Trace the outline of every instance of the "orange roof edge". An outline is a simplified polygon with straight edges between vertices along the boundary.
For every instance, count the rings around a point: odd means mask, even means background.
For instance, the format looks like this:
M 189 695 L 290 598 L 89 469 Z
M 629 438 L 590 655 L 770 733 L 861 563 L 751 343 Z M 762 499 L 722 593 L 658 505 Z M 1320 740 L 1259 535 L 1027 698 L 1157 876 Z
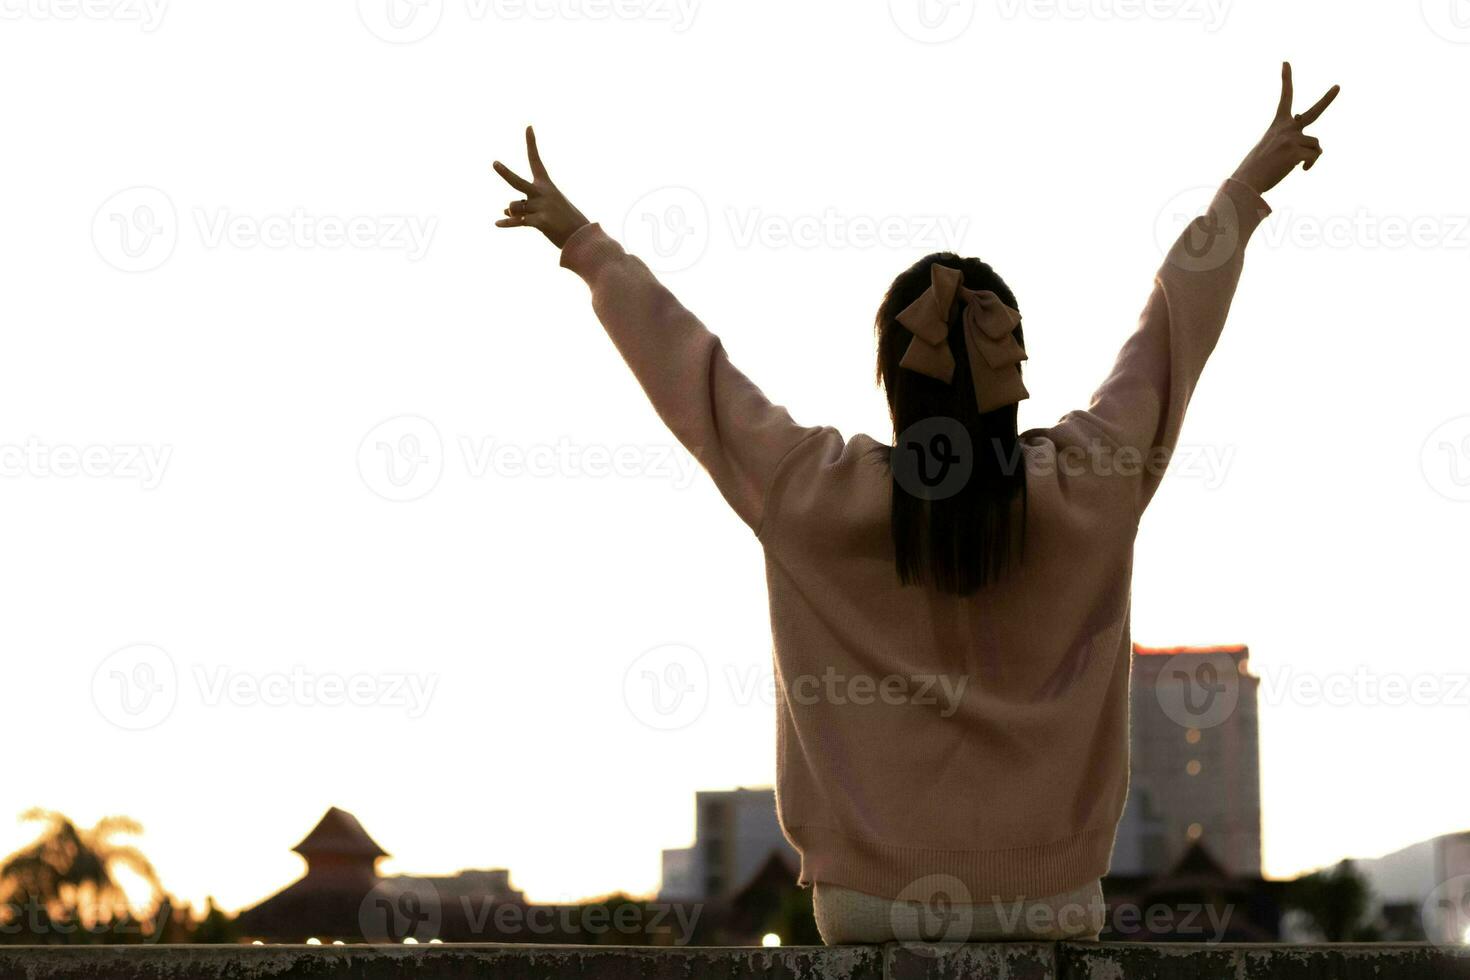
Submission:
M 1134 655 L 1165 655 L 1188 654 L 1248 654 L 1248 646 L 1244 644 L 1237 644 L 1192 646 L 1186 645 L 1167 647 L 1152 647 L 1134 643 L 1132 648 Z

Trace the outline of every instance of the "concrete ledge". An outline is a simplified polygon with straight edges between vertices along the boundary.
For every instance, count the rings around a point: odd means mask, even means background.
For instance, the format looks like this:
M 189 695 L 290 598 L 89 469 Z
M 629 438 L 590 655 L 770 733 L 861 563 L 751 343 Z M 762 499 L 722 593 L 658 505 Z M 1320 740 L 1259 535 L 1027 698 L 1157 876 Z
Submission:
M 1007 944 L 753 948 L 512 945 L 332 946 L 0 946 L 0 980 L 265 980 L 271 978 L 370 980 L 469 980 L 474 977 L 501 980 L 673 980 L 769 978 L 784 980 L 1149 980 L 1255 980 L 1261 978 L 1316 980 L 1470 980 L 1470 947 L 1438 947 L 1424 944 L 1262 945 L 1021 943 Z
M 1190 980 L 1194 978 L 1232 980 L 1420 980 L 1470 980 L 1470 947 L 1381 943 L 1300 945 L 1280 944 L 1200 944 L 1064 943 L 1057 946 L 1056 961 L 1058 976 L 1070 980 Z

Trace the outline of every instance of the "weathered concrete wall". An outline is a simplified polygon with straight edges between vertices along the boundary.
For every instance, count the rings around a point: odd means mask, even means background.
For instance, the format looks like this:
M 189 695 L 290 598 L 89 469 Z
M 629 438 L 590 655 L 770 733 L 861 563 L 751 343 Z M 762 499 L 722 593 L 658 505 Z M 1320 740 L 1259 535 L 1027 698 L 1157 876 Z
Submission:
M 1252 980 L 1459 980 L 1470 980 L 1470 947 L 1439 947 L 1427 944 L 1368 944 L 1296 945 L 1254 944 L 1092 944 L 1072 943 L 1058 945 L 1056 963 L 1059 977 L 1068 980 Z
M 0 980 L 270 980 L 274 978 L 369 980 L 675 980 L 770 978 L 777 980 L 1213 980 L 1370 980 L 1470 980 L 1470 947 L 1382 944 L 1302 946 L 1297 945 L 1075 944 L 986 944 L 951 946 L 892 944 L 880 947 L 678 948 L 518 945 L 330 946 L 156 946 L 0 947 Z

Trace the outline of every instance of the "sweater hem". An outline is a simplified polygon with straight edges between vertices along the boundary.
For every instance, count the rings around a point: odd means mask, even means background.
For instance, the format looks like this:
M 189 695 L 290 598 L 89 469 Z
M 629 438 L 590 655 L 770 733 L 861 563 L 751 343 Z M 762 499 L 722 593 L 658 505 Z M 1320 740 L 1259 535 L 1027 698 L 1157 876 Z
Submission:
M 1107 874 L 1116 828 L 1109 826 L 1086 830 L 1061 840 L 1038 845 L 987 851 L 933 849 L 890 845 L 851 837 L 824 828 L 795 826 L 786 830 L 801 853 L 800 884 L 830 883 L 885 899 L 927 901 L 943 891 L 950 902 L 982 903 L 1053 896 L 1079 888 Z

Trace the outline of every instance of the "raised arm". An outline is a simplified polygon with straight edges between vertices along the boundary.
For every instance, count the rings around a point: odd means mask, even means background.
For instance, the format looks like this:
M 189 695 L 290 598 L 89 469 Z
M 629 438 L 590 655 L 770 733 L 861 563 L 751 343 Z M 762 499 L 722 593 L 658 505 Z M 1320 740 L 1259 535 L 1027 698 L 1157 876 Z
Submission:
M 783 407 L 773 405 L 751 381 L 731 364 L 718 337 L 682 306 L 639 259 L 627 253 L 596 224 L 589 223 L 551 181 L 539 157 L 533 132 L 528 128 L 527 141 L 533 180 L 524 180 L 497 161 L 494 169 L 527 198 L 511 203 L 497 226 L 537 228 L 562 251 L 561 264 L 581 276 L 591 289 L 594 310 L 663 421 L 709 473 L 731 506 L 751 528 L 759 533 L 766 494 L 781 460 L 805 437 L 819 430 L 797 426 Z
M 1305 114 L 1292 115 L 1292 70 L 1283 64 L 1281 100 L 1269 130 L 1220 188 L 1203 216 L 1193 220 L 1170 250 L 1155 279 L 1155 285 L 1136 330 L 1123 347 L 1109 376 L 1095 393 L 1087 410 L 1073 417 L 1091 421 L 1112 450 L 1128 449 L 1128 459 L 1116 454 L 1106 474 L 1124 481 L 1135 496 L 1135 511 L 1140 514 L 1157 490 L 1167 458 L 1173 454 L 1190 397 L 1224 326 L 1242 269 L 1244 251 L 1250 236 L 1271 209 L 1261 197 L 1301 163 L 1309 171 L 1323 152 L 1319 141 L 1303 132 L 1336 99 L 1339 89 L 1336 85 Z

